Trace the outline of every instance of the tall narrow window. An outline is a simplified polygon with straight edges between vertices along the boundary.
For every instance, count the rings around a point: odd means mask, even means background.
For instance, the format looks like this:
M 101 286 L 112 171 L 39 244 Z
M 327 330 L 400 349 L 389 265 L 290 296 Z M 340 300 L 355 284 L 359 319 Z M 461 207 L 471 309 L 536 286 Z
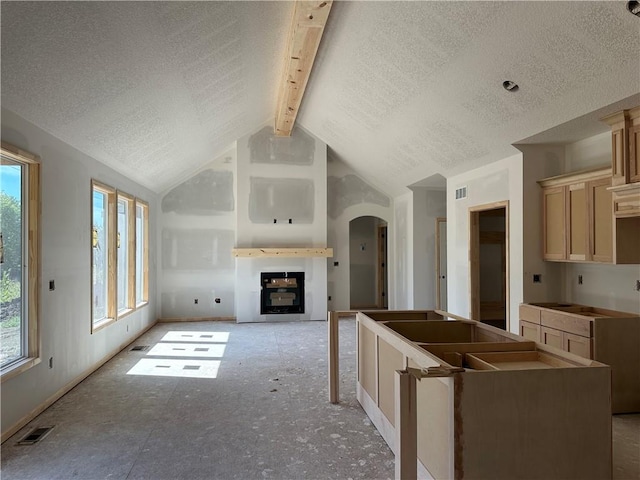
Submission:
M 92 260 L 92 322 L 93 330 L 108 323 L 115 318 L 115 269 L 109 267 L 115 264 L 114 242 L 115 238 L 115 223 L 113 218 L 115 211 L 115 191 L 111 188 L 93 181 L 92 186 L 92 230 L 91 234 Z
M 125 194 L 119 192 L 117 196 L 117 235 L 116 239 L 117 247 L 117 307 L 118 315 L 121 315 L 134 308 L 135 308 L 133 295 L 134 291 L 134 248 L 135 234 L 133 224 L 133 198 Z
M 136 278 L 136 307 L 148 302 L 148 210 L 148 205 L 140 200 L 136 200 L 136 257 L 135 280 Z
M 40 187 L 38 158 L 3 142 L 1 150 L 0 177 L 0 331 L 2 338 L 0 345 L 0 368 L 3 380 L 37 363 L 39 354 L 38 323 L 39 293 L 39 251 Z

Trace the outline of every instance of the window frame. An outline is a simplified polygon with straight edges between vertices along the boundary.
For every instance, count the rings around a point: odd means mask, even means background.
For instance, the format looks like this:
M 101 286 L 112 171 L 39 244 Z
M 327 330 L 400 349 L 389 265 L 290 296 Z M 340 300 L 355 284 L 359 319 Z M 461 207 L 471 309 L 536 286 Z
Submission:
M 138 246 L 137 229 L 135 229 L 136 233 L 135 244 L 134 273 L 134 304 L 136 309 L 148 305 L 149 301 L 149 213 L 149 203 L 135 197 L 134 218 L 134 226 L 137 215 L 137 208 L 142 207 L 142 233 L 143 240 L 142 249 L 142 297 L 141 302 L 137 302 L 137 269 L 135 263 L 138 253 Z
M 90 269 L 91 300 L 90 304 L 91 310 L 91 334 L 113 323 L 117 320 L 117 307 L 116 298 L 117 286 L 116 281 L 117 273 L 116 268 L 117 262 L 116 235 L 117 227 L 116 190 L 108 185 L 92 179 L 91 184 L 90 219 L 91 234 L 90 249 L 91 268 Z M 106 316 L 96 321 L 94 318 L 94 309 L 93 300 L 94 296 L 93 277 L 93 247 L 92 243 L 93 229 L 94 224 L 93 219 L 94 206 L 93 197 L 94 191 L 98 191 L 106 196 L 107 200 L 107 206 L 106 210 L 107 220 L 106 222 L 107 226 L 106 245 L 108 249 L 106 260 L 107 289 L 106 308 Z
M 27 254 L 27 281 L 22 283 L 27 291 L 26 298 L 27 304 L 23 311 L 27 312 L 26 327 L 22 327 L 27 334 L 26 349 L 26 354 L 19 359 L 7 365 L 0 370 L 0 383 L 5 381 L 27 370 L 41 362 L 40 315 L 41 249 L 41 170 L 40 157 L 8 143 L 1 141 L 0 150 L 2 156 L 26 166 L 27 176 L 27 215 L 26 236 L 27 246 L 24 250 Z
M 136 310 L 135 299 L 136 289 L 135 291 L 136 283 L 135 278 L 136 272 L 135 268 L 136 254 L 135 248 L 136 242 L 135 219 L 135 197 L 117 189 L 116 212 L 117 217 L 117 204 L 123 199 L 125 203 L 127 212 L 127 237 L 125 242 L 120 242 L 120 246 L 115 246 L 122 249 L 126 244 L 127 252 L 126 278 L 127 292 L 127 297 L 125 301 L 125 308 L 119 309 L 119 299 L 117 293 L 119 289 L 119 284 L 117 283 L 116 294 L 116 309 L 117 319 L 123 318 Z M 120 265 L 119 264 L 118 256 L 116 250 L 116 282 L 122 281 L 118 275 Z M 116 217 L 116 225 L 118 223 Z M 121 233 L 118 230 L 117 234 Z

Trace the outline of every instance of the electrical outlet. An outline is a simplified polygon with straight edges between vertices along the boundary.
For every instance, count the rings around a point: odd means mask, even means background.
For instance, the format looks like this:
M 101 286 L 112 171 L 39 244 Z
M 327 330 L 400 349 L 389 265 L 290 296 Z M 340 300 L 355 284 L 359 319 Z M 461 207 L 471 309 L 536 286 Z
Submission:
M 215 298 L 214 301 L 216 304 L 220 304 L 221 303 L 221 299 L 219 298 Z
M 581 285 L 583 284 L 583 277 L 582 275 L 578 275 L 578 284 Z
M 635 289 L 636 291 L 640 291 L 640 280 L 636 280 Z
M 541 283 L 541 274 L 533 274 L 533 283 Z
M 53 357 L 50 357 L 49 360 L 49 369 L 52 369 L 53 367 Z
M 196 297 L 194 300 L 194 304 L 198 304 L 198 300 Z
M 50 280 L 49 283 L 49 289 L 50 291 L 54 291 L 55 289 L 55 282 L 54 280 Z

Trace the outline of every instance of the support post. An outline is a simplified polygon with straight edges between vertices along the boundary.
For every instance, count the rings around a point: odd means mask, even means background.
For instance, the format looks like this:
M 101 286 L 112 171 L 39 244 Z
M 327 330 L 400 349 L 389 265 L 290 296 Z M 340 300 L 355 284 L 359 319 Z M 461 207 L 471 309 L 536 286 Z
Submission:
M 396 394 L 395 411 L 395 480 L 417 480 L 417 423 L 416 400 L 416 377 L 407 370 L 402 371 L 398 370 L 395 374 L 395 390 Z
M 329 399 L 331 403 L 335 404 L 339 403 L 339 340 L 338 331 L 339 319 L 338 312 L 330 311 L 328 313 L 328 379 Z

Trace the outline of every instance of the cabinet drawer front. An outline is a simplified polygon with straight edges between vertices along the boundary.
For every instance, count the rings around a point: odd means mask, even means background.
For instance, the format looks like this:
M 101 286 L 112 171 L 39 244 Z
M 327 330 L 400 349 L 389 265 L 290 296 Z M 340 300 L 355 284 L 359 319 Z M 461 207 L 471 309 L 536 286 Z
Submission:
M 619 217 L 636 216 L 640 215 L 640 189 L 629 192 L 614 192 L 613 199 L 614 216 Z
M 540 309 L 529 305 L 520 305 L 519 310 L 519 316 L 521 320 L 537 324 L 540 324 Z
M 532 341 L 541 342 L 540 325 L 525 321 L 520 320 L 520 325 L 520 333 L 519 331 L 520 336 Z
M 562 350 L 564 346 L 563 337 L 563 332 L 558 330 L 542 326 L 541 329 L 541 340 L 543 344 Z
M 557 312 L 543 310 L 541 313 L 541 324 L 545 326 L 582 336 L 587 337 L 592 337 L 592 321 L 588 318 Z
M 564 350 L 571 353 L 575 354 L 588 359 L 593 359 L 593 345 L 592 340 L 593 339 L 565 332 L 563 336 L 564 344 Z

